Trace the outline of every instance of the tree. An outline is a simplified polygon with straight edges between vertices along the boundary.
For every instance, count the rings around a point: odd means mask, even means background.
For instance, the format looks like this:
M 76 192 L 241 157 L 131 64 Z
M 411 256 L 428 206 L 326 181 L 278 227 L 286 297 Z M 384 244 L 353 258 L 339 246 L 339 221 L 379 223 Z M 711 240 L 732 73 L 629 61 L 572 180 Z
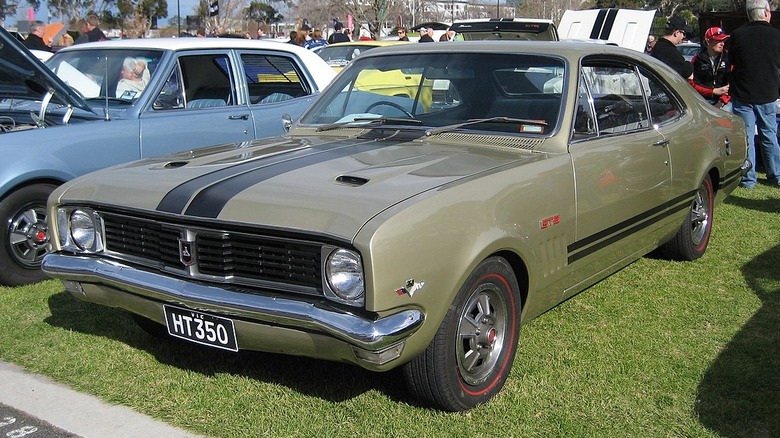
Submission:
M 277 23 L 283 20 L 284 16 L 279 13 L 274 7 L 266 3 L 263 3 L 253 0 L 244 11 L 247 20 L 255 21 L 259 27 L 263 24 L 268 24 Z
M 0 20 L 4 20 L 8 17 L 13 17 L 16 13 L 17 9 L 20 0 L 0 0 Z M 37 11 L 40 6 L 40 0 L 26 0 L 24 2 Z

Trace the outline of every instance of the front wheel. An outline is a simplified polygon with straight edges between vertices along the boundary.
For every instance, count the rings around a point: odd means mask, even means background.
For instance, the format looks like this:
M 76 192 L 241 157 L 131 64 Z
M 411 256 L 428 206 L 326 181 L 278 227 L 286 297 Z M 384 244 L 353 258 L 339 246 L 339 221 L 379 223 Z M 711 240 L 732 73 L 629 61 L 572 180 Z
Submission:
M 41 262 L 47 251 L 49 236 L 46 220 L 46 201 L 56 186 L 48 184 L 38 184 L 21 188 L 10 194 L 0 202 L 0 215 L 2 222 L 0 229 L 0 284 L 11 286 L 23 285 L 43 280 L 47 278 L 41 269 Z
M 501 390 L 510 371 L 516 352 L 519 333 L 521 304 L 517 280 L 509 264 L 503 258 L 493 257 L 482 262 L 469 277 L 450 307 L 432 342 L 423 353 L 404 366 L 404 373 L 409 390 L 422 401 L 448 411 L 460 411 L 469 409 L 487 401 Z
M 691 261 L 698 259 L 705 253 L 708 244 L 713 221 L 714 205 L 714 196 L 712 183 L 709 176 L 705 176 L 691 203 L 688 214 L 683 224 L 674 237 L 661 247 L 665 256 L 674 260 Z

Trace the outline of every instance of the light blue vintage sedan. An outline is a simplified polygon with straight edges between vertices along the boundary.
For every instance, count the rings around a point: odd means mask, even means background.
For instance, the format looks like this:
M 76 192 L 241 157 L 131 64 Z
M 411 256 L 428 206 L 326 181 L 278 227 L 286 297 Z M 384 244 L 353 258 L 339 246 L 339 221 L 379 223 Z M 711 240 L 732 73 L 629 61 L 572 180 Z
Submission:
M 48 244 L 45 207 L 46 199 L 55 187 L 79 175 L 119 163 L 222 143 L 246 141 L 281 134 L 336 74 L 319 56 L 294 45 L 251 40 L 210 38 L 142 39 L 82 44 L 63 49 L 47 61 L 48 70 L 5 30 L 0 29 L 0 154 L 3 158 L 0 170 L 0 283 L 8 285 L 24 284 L 44 278 L 39 266 Z

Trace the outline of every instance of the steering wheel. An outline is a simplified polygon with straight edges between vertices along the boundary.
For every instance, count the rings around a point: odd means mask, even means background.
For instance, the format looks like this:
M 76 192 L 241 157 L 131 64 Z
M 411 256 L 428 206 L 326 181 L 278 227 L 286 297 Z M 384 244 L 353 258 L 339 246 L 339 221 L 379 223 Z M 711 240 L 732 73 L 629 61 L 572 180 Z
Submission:
M 369 113 L 374 108 L 382 105 L 389 106 L 396 109 L 400 111 L 409 118 L 414 118 L 414 116 L 404 108 L 400 105 L 394 102 L 388 101 L 378 101 L 371 104 L 366 108 L 365 112 Z

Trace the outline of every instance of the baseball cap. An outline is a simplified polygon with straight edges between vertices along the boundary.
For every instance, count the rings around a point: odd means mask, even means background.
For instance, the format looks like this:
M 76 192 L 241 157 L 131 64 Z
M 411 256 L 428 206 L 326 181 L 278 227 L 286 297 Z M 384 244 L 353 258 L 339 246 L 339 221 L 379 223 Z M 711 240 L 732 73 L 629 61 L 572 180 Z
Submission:
M 706 31 L 704 36 L 705 40 L 710 40 L 723 41 L 730 36 L 724 32 L 722 28 L 718 27 L 711 27 Z
M 683 31 L 687 36 L 693 36 L 693 28 L 688 24 L 686 20 L 679 16 L 673 16 L 668 20 L 667 28 L 672 31 L 677 30 Z
M 421 34 L 427 32 L 427 29 L 424 27 L 420 27 L 418 31 Z
M 307 24 L 303 24 L 301 28 L 302 30 L 309 31 L 313 29 Z

